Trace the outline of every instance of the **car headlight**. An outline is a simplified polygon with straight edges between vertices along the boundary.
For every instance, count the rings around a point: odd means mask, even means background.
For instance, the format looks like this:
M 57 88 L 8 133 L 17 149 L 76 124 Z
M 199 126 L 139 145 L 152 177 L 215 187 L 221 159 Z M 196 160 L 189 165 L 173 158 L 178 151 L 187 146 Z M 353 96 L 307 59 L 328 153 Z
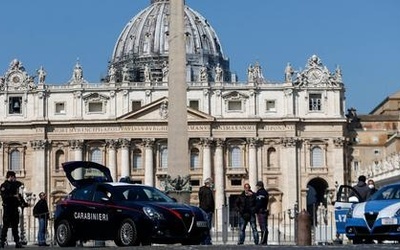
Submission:
M 159 219 L 164 219 L 164 216 L 153 208 L 151 207 L 143 207 L 143 211 L 146 215 L 147 216 L 151 219 L 153 220 L 156 219 L 161 220 Z
M 399 211 L 398 209 L 394 215 L 396 217 L 400 217 L 400 208 Z

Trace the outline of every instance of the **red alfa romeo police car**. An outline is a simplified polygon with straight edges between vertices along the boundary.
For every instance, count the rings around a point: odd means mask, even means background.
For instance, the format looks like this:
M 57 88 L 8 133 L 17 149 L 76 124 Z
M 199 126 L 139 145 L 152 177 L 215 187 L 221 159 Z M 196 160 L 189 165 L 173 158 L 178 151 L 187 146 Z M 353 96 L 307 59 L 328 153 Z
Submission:
M 109 169 L 102 165 L 92 162 L 82 161 L 64 162 L 63 168 L 69 181 L 75 188 L 66 198 L 57 204 L 54 218 L 55 238 L 58 245 L 62 247 L 75 246 L 77 241 L 100 240 L 113 240 L 117 246 L 149 245 L 153 243 L 166 243 L 199 244 L 208 230 L 206 215 L 204 211 L 195 206 L 179 203 L 154 187 L 120 182 L 113 182 Z

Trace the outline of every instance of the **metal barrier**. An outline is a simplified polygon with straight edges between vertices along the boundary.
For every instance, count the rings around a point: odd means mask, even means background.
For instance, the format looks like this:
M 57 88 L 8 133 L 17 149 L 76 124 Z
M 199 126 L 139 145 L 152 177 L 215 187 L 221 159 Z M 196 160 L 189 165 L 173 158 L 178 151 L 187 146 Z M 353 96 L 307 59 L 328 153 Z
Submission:
M 289 209 L 281 213 L 268 215 L 268 244 L 273 245 L 296 245 L 297 228 L 296 223 L 298 212 L 296 208 Z M 217 210 L 214 214 L 213 222 L 213 226 L 211 230 L 213 244 L 237 244 L 239 237 L 239 229 L 238 225 L 239 219 L 238 214 L 229 209 L 229 207 L 224 207 L 222 211 Z M 312 245 L 331 245 L 336 239 L 336 229 L 334 217 L 334 212 L 322 206 L 320 206 L 314 211 L 316 215 L 311 227 Z M 26 208 L 23 214 L 20 218 L 20 231 L 21 241 L 28 244 L 37 244 L 38 220 L 32 216 L 31 208 Z M 54 227 L 52 218 L 49 219 L 47 230 L 47 242 L 54 245 Z M 245 244 L 253 244 L 252 234 L 250 224 L 246 228 L 246 235 Z M 7 242 L 13 242 L 13 237 L 9 228 Z M 2 210 L 0 207 L 0 220 L 2 217 Z M 217 216 L 222 214 L 221 219 Z M 257 225 L 259 231 L 258 222 Z
M 268 220 L 268 244 L 273 245 L 295 245 L 297 237 L 297 227 L 296 223 L 298 212 L 296 208 L 287 210 L 281 213 L 269 215 Z M 328 245 L 332 244 L 336 238 L 336 229 L 333 211 L 328 211 L 328 209 L 323 206 L 319 206 L 315 211 L 316 217 L 311 227 L 312 245 Z M 239 237 L 239 229 L 238 225 L 239 217 L 237 213 L 229 213 L 230 209 L 225 209 L 230 216 L 221 216 L 227 218 L 226 222 L 218 220 L 218 211 L 214 212 L 213 225 L 211 231 L 214 244 L 237 244 Z M 246 228 L 246 237 L 245 244 L 253 244 L 252 233 L 249 224 Z M 226 237 L 220 225 L 227 225 L 226 232 Z M 259 230 L 258 223 L 257 223 L 258 231 Z

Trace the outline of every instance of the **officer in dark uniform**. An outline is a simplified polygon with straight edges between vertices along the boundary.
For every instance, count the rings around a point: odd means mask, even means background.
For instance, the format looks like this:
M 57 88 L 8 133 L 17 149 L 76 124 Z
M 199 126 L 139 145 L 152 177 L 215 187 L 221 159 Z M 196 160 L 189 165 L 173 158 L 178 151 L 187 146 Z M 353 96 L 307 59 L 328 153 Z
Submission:
M 22 244 L 21 244 L 18 232 L 19 217 L 19 213 L 18 208 L 22 204 L 21 197 L 19 193 L 19 189 L 22 185 L 22 183 L 16 180 L 16 174 L 12 171 L 8 171 L 6 175 L 6 179 L 0 187 L 0 193 L 2 198 L 3 204 L 3 226 L 1 231 L 0 246 L 2 248 L 4 248 L 7 236 L 8 228 L 11 227 L 14 240 L 16 244 L 16 248 L 23 248 Z
M 256 196 L 256 211 L 259 227 L 260 225 L 261 233 L 261 240 L 260 244 L 265 245 L 267 245 L 268 237 L 268 207 L 269 195 L 265 188 L 264 189 L 264 184 L 262 181 L 258 181 L 256 185 L 257 189 Z

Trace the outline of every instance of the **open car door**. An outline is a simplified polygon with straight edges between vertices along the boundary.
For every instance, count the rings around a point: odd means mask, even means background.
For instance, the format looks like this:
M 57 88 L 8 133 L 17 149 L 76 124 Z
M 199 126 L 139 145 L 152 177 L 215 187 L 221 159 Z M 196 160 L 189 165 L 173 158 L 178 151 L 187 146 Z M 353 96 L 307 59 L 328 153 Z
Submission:
M 341 185 L 338 190 L 336 200 L 334 205 L 335 209 L 335 217 L 337 234 L 345 234 L 345 226 L 347 213 L 354 203 L 358 203 L 361 200 L 360 195 L 352 186 L 345 185 Z

